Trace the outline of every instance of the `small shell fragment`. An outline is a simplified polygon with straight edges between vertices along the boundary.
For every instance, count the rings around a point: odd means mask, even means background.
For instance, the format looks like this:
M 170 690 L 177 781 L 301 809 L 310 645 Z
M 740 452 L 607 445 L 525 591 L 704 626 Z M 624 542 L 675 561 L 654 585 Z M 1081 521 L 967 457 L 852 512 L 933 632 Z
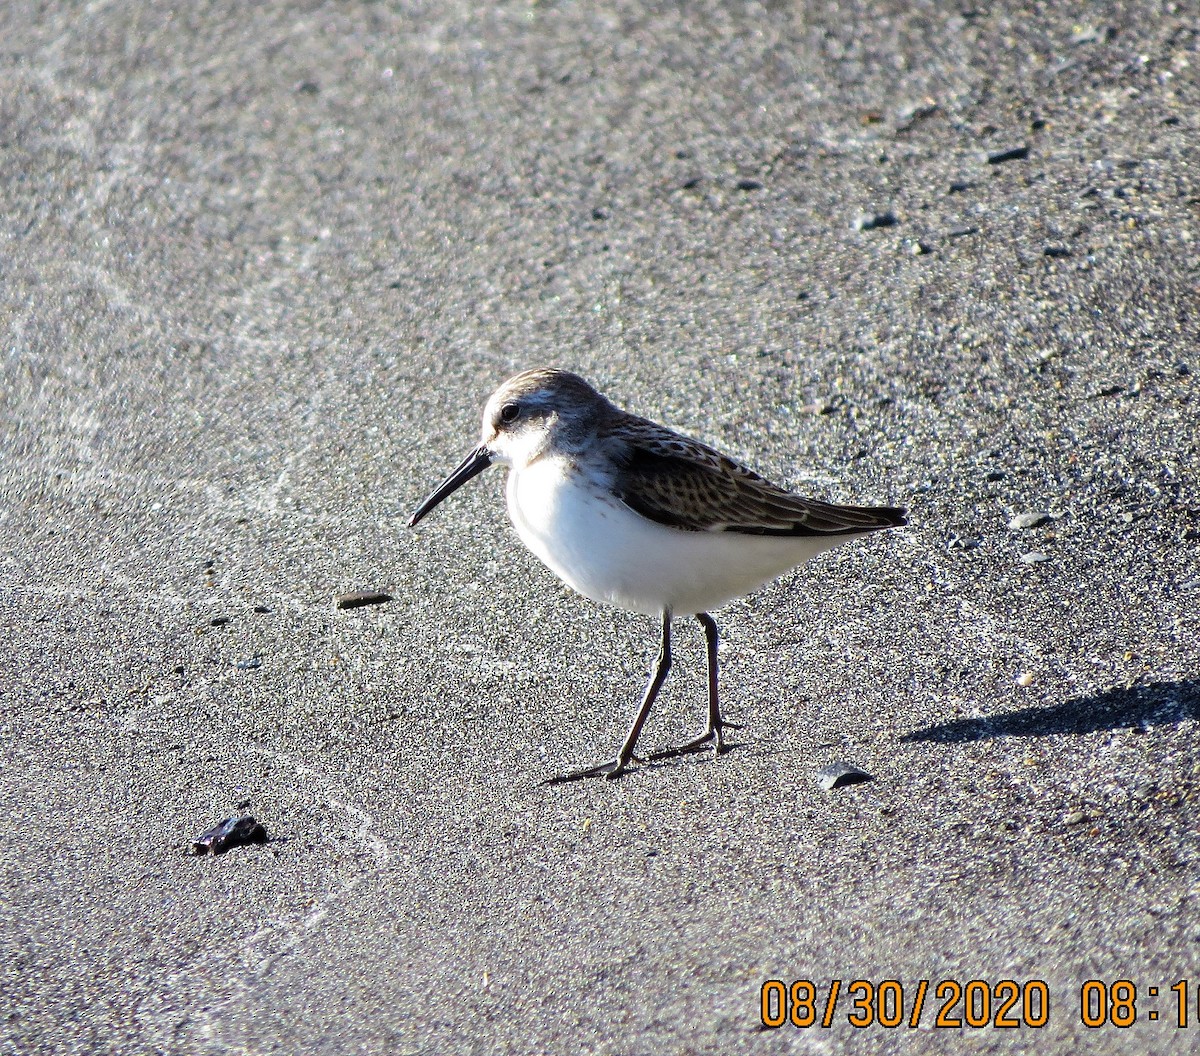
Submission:
M 817 781 L 824 790 L 830 791 L 843 787 L 873 780 L 873 775 L 853 765 L 843 761 L 834 761 L 821 768 L 816 774 Z
M 1018 514 L 1012 517 L 1008 524 L 1009 529 L 1013 531 L 1025 530 L 1039 527 L 1051 521 L 1053 517 L 1046 511 L 1035 511 Z

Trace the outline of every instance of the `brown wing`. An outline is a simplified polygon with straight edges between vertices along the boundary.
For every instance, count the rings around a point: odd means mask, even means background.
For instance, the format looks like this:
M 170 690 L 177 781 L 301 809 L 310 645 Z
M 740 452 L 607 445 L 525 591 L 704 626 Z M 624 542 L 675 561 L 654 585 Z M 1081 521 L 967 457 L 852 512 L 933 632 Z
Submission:
M 747 534 L 794 536 L 862 533 L 906 524 L 905 511 L 899 508 L 842 506 L 804 498 L 780 488 L 741 464 L 702 444 L 642 419 L 625 453 L 613 486 L 623 502 L 640 514 L 659 523 L 690 531 L 729 531 Z

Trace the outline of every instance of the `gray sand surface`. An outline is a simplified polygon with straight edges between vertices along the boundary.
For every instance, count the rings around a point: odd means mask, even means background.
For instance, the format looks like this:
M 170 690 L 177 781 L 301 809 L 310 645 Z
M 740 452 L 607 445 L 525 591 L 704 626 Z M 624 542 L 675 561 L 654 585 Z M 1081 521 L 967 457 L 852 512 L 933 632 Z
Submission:
M 1162 1053 L 1200 1050 L 1200 393 L 1200 14 L 1194 4 L 816 3 L 715 4 L 15 3 L 0 7 L 0 360 L 0 1053 L 516 1053 Z M 655 647 L 653 622 L 577 599 L 521 547 L 504 515 L 500 469 L 467 486 L 414 531 L 406 514 L 475 442 L 483 399 L 509 373 L 543 363 L 576 369 L 628 407 L 720 446 L 782 483 L 829 500 L 907 504 L 913 527 L 845 547 L 720 612 L 724 699 L 743 746 L 729 755 L 645 766 L 622 781 L 543 787 L 544 777 L 610 754 L 625 731 Z M 1051 1006 L 1044 1026 L 982 1026 L 934 1027 L 938 982 L 1045 983 Z M 645 733 L 648 746 L 679 740 L 703 715 L 702 639 L 691 621 L 679 624 L 675 671 Z M 764 1029 L 759 998 L 766 980 L 815 982 L 818 1025 Z M 189 841 L 226 816 L 252 812 L 272 840 L 217 856 L 189 857 Z M 851 1026 L 851 981 L 900 982 L 904 1026 Z M 1083 1027 L 1082 986 L 1136 983 L 1136 1023 Z M 875 778 L 826 793 L 816 771 L 840 759 Z M 390 604 L 339 611 L 333 596 L 370 588 L 393 594 Z M 1172 984 L 1188 979 L 1189 1028 L 1179 1030 Z M 930 984 L 918 1028 L 907 1026 L 922 979 Z M 832 980 L 842 985 L 829 1027 L 819 1026 Z

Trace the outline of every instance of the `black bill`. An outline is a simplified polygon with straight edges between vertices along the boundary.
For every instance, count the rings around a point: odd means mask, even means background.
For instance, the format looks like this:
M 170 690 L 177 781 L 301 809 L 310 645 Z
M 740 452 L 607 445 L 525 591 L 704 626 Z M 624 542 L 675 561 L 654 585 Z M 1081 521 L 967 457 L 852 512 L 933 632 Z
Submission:
M 485 446 L 481 445 L 467 456 L 463 461 L 420 505 L 411 516 L 408 526 L 413 527 L 436 506 L 458 488 L 489 467 L 492 461 L 492 456 Z

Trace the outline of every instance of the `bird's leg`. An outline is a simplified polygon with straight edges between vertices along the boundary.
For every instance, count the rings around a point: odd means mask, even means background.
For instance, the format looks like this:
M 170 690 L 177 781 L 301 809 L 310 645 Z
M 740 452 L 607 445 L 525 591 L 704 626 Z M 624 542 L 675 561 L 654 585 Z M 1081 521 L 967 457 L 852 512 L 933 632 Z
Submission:
M 545 784 L 563 783 L 594 777 L 603 777 L 611 780 L 620 777 L 626 770 L 630 761 L 640 761 L 633 755 L 636 743 L 653 704 L 669 672 L 671 665 L 671 611 L 667 608 L 662 615 L 661 643 L 656 663 L 633 722 L 615 759 L 592 767 L 570 772 L 548 779 Z
M 724 743 L 723 732 L 726 728 L 739 729 L 739 725 L 724 721 L 720 715 L 718 687 L 718 628 L 712 617 L 706 611 L 695 615 L 704 630 L 707 648 L 708 702 L 707 722 L 705 732 L 677 747 L 660 750 L 651 754 L 648 759 L 653 760 L 669 758 L 702 750 L 712 743 L 715 756 L 719 756 L 733 747 Z

